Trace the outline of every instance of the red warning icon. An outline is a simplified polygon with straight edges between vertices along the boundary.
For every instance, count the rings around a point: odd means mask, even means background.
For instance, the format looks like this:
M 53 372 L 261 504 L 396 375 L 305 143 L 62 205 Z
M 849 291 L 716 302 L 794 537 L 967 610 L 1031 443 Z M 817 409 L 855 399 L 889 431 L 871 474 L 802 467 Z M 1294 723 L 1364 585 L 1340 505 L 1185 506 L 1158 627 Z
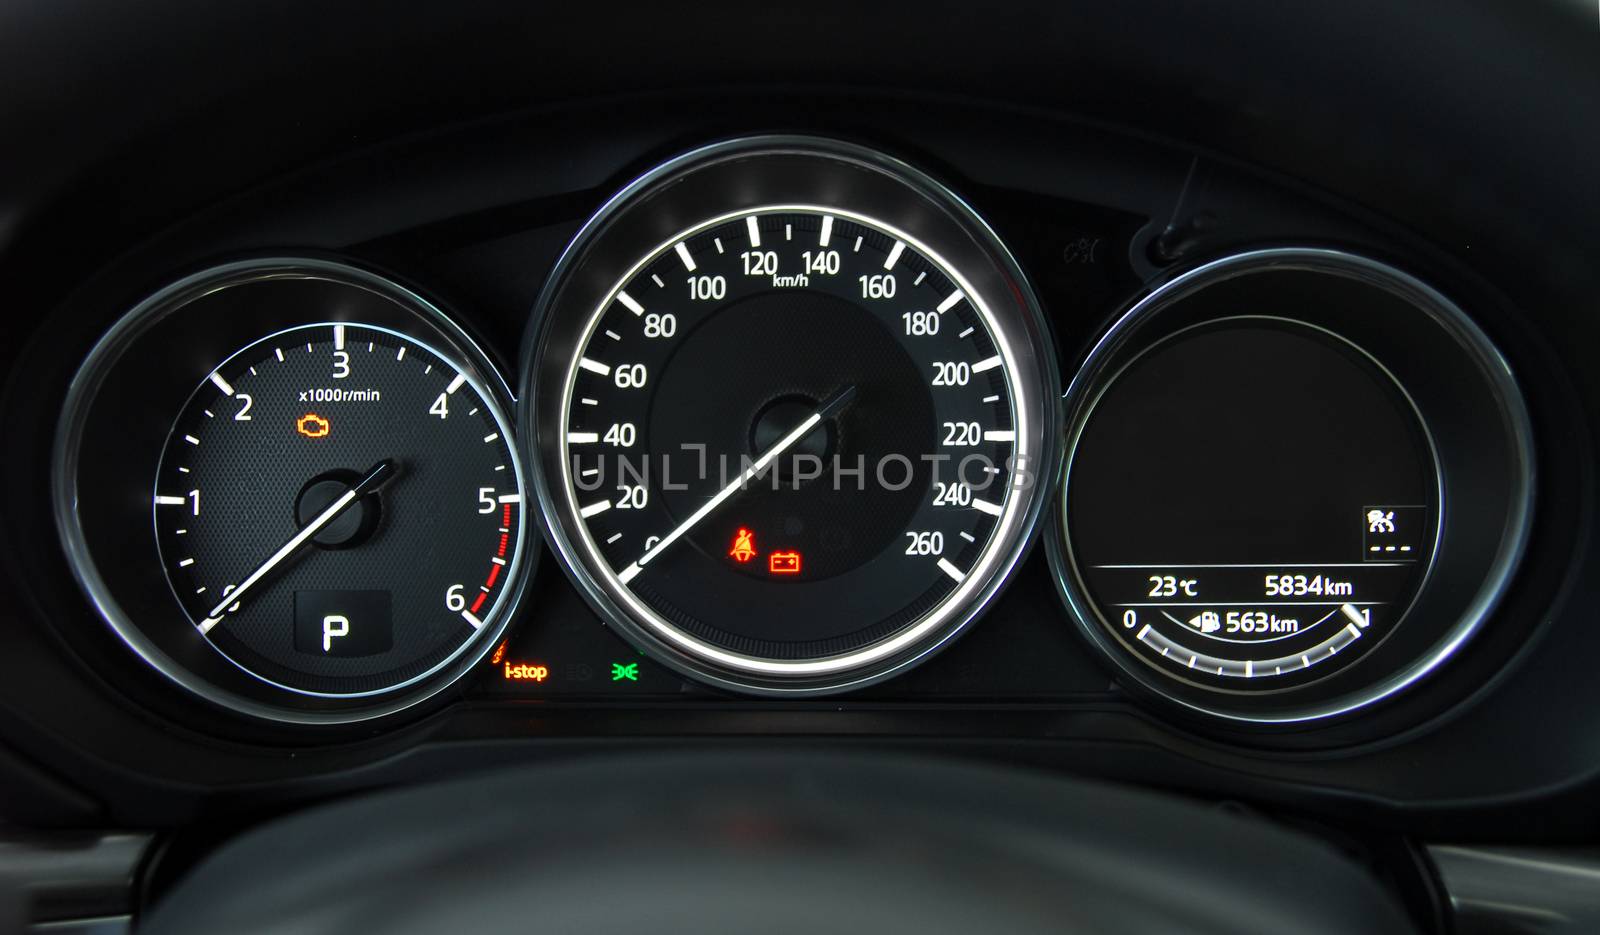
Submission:
M 748 529 L 740 527 L 735 535 L 732 546 L 728 554 L 738 563 L 747 563 L 757 555 L 753 540 L 753 535 Z
M 798 551 L 780 551 L 769 554 L 769 573 L 775 575 L 787 575 L 800 574 L 802 567 L 802 557 Z

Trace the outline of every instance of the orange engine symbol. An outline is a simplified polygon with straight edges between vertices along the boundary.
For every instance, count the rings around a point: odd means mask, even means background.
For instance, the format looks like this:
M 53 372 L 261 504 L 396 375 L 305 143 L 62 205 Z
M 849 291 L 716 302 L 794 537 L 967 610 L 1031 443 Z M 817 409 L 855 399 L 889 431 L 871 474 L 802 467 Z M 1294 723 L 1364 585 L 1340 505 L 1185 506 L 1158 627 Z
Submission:
M 769 554 L 769 573 L 774 574 L 799 574 L 801 570 L 801 554 L 796 551 L 779 551 Z
M 295 426 L 297 433 L 308 438 L 322 438 L 328 436 L 331 430 L 331 424 L 327 419 L 316 414 L 309 412 L 296 420 Z
M 739 563 L 747 563 L 757 555 L 753 540 L 753 535 L 747 528 L 739 528 L 734 538 L 733 544 L 728 554 Z

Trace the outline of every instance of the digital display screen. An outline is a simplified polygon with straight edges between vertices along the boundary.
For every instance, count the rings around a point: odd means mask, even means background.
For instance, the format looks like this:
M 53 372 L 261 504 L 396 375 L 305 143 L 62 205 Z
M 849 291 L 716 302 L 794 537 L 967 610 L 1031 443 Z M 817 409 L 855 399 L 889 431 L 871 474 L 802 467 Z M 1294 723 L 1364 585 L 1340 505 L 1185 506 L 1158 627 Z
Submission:
M 1068 531 L 1075 565 L 1104 627 L 1141 659 L 1171 675 L 1217 688 L 1255 692 L 1303 684 L 1349 665 L 1394 629 L 1415 595 L 1432 555 L 1438 513 L 1434 462 L 1420 419 L 1396 382 L 1360 349 L 1320 329 L 1275 319 L 1231 318 L 1181 331 L 1154 345 L 1115 376 L 1091 412 L 1075 449 L 1068 485 Z

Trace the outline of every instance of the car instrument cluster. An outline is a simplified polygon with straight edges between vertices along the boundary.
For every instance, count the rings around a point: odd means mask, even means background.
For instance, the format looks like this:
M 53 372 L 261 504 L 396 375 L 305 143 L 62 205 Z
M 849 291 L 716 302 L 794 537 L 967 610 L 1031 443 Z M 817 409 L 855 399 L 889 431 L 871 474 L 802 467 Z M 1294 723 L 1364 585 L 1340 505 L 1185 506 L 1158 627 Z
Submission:
M 952 644 L 974 639 L 1035 544 L 1054 587 L 1047 640 L 1080 642 L 1118 683 L 1158 708 L 1233 722 L 1295 722 L 1343 716 L 1426 679 L 1478 633 L 1507 586 L 1529 535 L 1533 465 L 1528 414 L 1513 373 L 1467 308 L 1388 262 L 1339 249 L 1275 243 L 1197 261 L 1123 298 L 1081 352 L 1063 346 L 1018 254 L 941 174 L 853 143 L 801 135 L 725 140 L 669 159 L 596 204 L 527 310 L 520 348 L 485 348 L 455 304 L 360 261 L 309 250 L 239 258 L 177 276 L 127 311 L 84 360 L 65 402 L 53 465 L 55 518 L 78 584 L 125 649 L 181 688 L 246 718 L 307 724 L 363 721 L 411 709 L 475 672 L 557 696 L 602 685 L 766 699 L 869 693 L 902 682 Z

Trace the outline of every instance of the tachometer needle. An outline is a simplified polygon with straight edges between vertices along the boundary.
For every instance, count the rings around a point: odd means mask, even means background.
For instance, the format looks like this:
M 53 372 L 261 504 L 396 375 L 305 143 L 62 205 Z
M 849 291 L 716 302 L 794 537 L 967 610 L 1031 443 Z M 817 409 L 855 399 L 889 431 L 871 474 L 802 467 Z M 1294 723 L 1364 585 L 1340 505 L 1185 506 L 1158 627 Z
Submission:
M 715 509 L 745 486 L 751 479 L 760 475 L 781 455 L 804 439 L 824 421 L 838 415 L 855 397 L 856 389 L 852 384 L 838 390 L 820 404 L 817 410 L 774 444 L 729 484 L 722 489 L 635 561 L 618 573 L 619 580 L 625 585 L 651 561 L 698 524 Z
M 394 462 L 387 459 L 378 463 L 348 490 L 335 500 L 234 588 L 227 592 L 226 596 L 199 624 L 200 632 L 206 633 L 226 616 L 247 593 L 275 569 L 289 560 L 308 542 L 341 515 L 361 497 L 376 490 L 394 478 L 397 469 Z

